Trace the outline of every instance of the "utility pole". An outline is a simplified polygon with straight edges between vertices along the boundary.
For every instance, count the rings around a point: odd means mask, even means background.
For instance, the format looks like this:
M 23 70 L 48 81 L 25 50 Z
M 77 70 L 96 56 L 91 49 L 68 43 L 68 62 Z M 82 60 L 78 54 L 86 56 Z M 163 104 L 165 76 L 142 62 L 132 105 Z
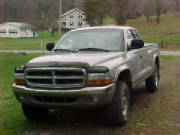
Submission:
M 62 0 L 60 0 L 59 3 L 59 37 L 61 37 L 61 32 L 62 34 L 61 29 L 61 20 L 62 8 Z

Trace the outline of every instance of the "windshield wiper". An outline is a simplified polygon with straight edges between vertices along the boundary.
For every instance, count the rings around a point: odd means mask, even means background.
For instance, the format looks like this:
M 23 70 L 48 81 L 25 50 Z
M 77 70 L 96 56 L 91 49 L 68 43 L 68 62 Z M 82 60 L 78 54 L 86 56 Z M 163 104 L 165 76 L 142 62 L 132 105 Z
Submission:
M 98 48 L 81 48 L 83 49 L 79 49 L 79 51 L 96 51 L 107 52 L 111 52 L 109 50 Z
M 78 51 L 74 51 L 69 49 L 54 49 L 54 52 L 76 52 Z

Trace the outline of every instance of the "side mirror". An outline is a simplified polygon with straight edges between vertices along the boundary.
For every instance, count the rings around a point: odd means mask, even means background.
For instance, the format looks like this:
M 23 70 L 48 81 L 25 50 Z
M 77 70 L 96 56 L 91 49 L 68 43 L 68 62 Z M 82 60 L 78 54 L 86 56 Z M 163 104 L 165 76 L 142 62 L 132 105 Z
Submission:
M 55 45 L 54 43 L 47 43 L 46 48 L 48 51 L 52 51 Z
M 131 44 L 129 48 L 128 46 L 128 50 L 135 49 L 139 49 L 144 47 L 144 41 L 139 39 L 133 39 L 131 42 Z

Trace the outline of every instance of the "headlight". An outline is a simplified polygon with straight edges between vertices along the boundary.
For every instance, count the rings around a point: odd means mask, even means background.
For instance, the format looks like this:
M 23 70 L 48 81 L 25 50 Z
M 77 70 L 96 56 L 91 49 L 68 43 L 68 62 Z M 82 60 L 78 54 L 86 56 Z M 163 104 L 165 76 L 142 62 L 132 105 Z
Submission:
M 89 86 L 101 86 L 108 85 L 112 83 L 112 78 L 110 74 L 106 73 L 90 73 L 89 72 L 87 81 L 86 85 Z
M 15 68 L 14 79 L 14 83 L 17 85 L 25 85 L 26 83 L 25 84 L 24 73 L 24 66 L 19 66 L 21 67 L 17 67 Z
M 15 67 L 15 73 L 24 73 L 24 66 L 19 66 L 21 67 Z

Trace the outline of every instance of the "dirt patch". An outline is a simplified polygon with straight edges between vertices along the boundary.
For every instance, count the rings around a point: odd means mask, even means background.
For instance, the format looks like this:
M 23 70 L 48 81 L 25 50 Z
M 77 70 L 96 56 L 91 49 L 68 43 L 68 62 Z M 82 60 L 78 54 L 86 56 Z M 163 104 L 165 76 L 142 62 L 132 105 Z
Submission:
M 175 135 L 176 132 L 179 131 L 180 127 L 180 84 L 179 86 L 180 80 L 180 58 L 178 57 L 171 61 L 162 65 L 161 70 L 161 79 L 159 89 L 160 90 L 156 93 L 148 93 L 145 91 L 146 89 L 144 85 L 137 89 L 133 94 L 133 98 L 135 98 L 135 102 L 131 109 L 131 118 L 130 122 L 134 123 L 135 128 L 142 129 L 149 129 L 148 135 L 154 135 L 155 133 L 150 131 L 153 131 L 155 129 L 159 131 L 163 131 L 163 133 L 157 135 L 165 134 L 170 135 Z
M 179 93 L 180 87 L 180 63 L 179 59 L 176 59 L 176 63 L 172 63 L 171 65 L 167 67 L 163 70 L 162 71 L 162 77 L 161 84 L 160 88 L 162 93 L 167 97 L 165 99 L 164 97 L 164 102 L 166 105 L 167 110 L 166 113 L 166 121 L 167 123 L 171 123 L 170 126 L 180 129 L 180 91 Z

